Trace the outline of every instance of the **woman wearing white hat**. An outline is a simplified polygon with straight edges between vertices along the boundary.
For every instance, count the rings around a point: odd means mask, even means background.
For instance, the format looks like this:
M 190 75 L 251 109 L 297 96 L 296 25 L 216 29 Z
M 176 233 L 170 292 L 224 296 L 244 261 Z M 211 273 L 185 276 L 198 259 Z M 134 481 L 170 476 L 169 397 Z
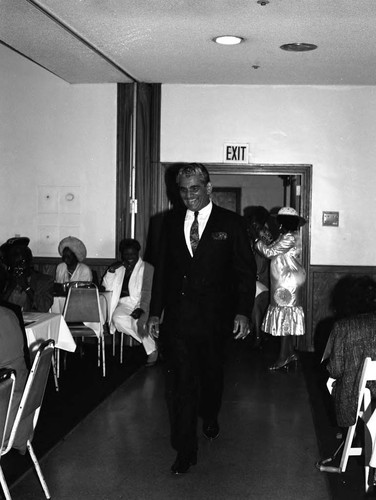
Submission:
M 256 249 L 263 255 L 271 260 L 270 272 L 271 276 L 271 301 L 263 321 L 262 330 L 272 335 L 281 337 L 281 346 L 278 358 L 268 369 L 277 370 L 286 367 L 291 363 L 297 361 L 293 340 L 295 336 L 305 334 L 304 313 L 301 304 L 300 290 L 305 281 L 306 274 L 301 262 L 301 250 L 302 246 L 299 229 L 306 222 L 304 218 L 300 217 L 296 210 L 290 207 L 282 207 L 277 214 L 277 220 L 279 224 L 280 236 L 270 245 L 265 244 L 260 238 L 256 242 Z
M 75 237 L 69 236 L 60 241 L 58 248 L 59 253 L 62 257 L 62 262 L 57 267 L 55 281 L 58 283 L 64 283 L 73 281 L 92 282 L 92 271 L 86 264 L 81 263 L 86 257 L 86 248 L 83 242 Z

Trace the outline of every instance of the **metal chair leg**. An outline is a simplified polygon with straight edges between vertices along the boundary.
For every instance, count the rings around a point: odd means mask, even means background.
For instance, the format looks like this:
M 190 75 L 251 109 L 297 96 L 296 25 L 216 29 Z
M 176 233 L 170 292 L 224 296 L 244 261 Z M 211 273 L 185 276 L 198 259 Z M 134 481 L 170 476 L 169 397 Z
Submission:
M 102 372 L 104 378 L 106 375 L 106 369 L 105 352 L 105 342 L 104 335 L 101 336 L 102 355 Z
M 115 356 L 116 350 L 116 331 L 115 331 L 112 336 L 112 355 Z
M 8 500 L 12 500 L 3 472 L 0 466 L 0 484 L 1 484 L 5 499 Z
M 59 392 L 59 387 L 57 373 L 57 361 L 54 354 L 53 353 L 51 360 L 53 374 L 55 387 L 56 392 Z
M 46 498 L 51 499 L 49 490 L 43 475 L 37 459 L 31 444 L 29 440 L 27 443 L 27 448 L 34 465 L 37 474 L 41 485 L 45 494 Z
M 123 362 L 123 353 L 124 337 L 124 333 L 120 332 L 120 337 L 121 335 L 120 342 L 120 364 L 124 363 Z
M 60 349 L 55 349 L 56 353 L 56 373 L 58 380 L 60 376 Z

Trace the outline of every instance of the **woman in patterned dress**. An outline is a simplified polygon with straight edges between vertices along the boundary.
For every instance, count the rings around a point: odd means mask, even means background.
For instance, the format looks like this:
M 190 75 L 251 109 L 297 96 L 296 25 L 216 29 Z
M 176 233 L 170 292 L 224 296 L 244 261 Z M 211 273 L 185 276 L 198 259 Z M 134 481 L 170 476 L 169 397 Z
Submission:
M 299 229 L 306 221 L 291 207 L 282 207 L 277 214 L 277 220 L 279 224 L 280 236 L 272 243 L 268 245 L 259 238 L 255 244 L 256 248 L 260 253 L 271 260 L 270 270 L 271 286 L 270 303 L 263 321 L 262 330 L 272 335 L 281 337 L 281 345 L 278 358 L 268 369 L 277 370 L 287 366 L 291 363 L 296 361 L 297 357 L 294 351 L 294 337 L 305 333 L 304 314 L 301 304 L 301 289 L 305 281 L 306 274 L 301 262 L 301 254 L 302 244 Z

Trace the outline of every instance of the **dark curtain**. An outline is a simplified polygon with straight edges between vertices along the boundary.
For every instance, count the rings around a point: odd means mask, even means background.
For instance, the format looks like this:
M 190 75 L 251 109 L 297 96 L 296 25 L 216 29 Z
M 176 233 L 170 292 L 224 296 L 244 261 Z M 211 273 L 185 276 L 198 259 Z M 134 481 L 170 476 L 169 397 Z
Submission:
M 141 244 L 143 250 L 145 249 L 149 226 L 150 218 L 152 214 L 151 197 L 153 186 L 153 173 L 159 163 L 160 151 L 160 84 L 148 84 L 140 83 L 138 87 L 137 130 L 136 179 L 136 197 L 138 201 L 138 212 L 136 216 L 136 238 Z
M 151 202 L 151 193 L 154 186 L 153 180 L 154 174 L 153 170 L 158 166 L 160 159 L 160 121 L 161 89 L 160 84 L 137 83 L 136 151 L 136 188 L 137 210 L 134 236 L 140 243 L 143 250 L 145 248 L 150 219 L 152 211 Z M 118 123 L 117 146 L 117 193 L 116 214 L 117 218 L 116 229 L 116 252 L 120 240 L 126 237 L 131 237 L 130 190 L 130 181 L 132 161 L 132 120 L 135 84 L 118 84 Z
M 133 84 L 118 84 L 117 107 L 117 164 L 116 187 L 116 244 L 115 255 L 118 255 L 118 247 L 119 243 L 123 238 L 128 237 L 127 231 L 130 226 L 130 194 L 129 190 L 130 182 L 130 173 L 132 142 L 132 123 L 133 101 Z

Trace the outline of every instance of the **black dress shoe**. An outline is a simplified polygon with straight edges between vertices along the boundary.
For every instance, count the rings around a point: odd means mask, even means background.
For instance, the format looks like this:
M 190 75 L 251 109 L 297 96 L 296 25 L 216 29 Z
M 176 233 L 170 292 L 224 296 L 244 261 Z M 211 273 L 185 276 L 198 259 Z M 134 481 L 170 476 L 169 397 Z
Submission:
M 210 440 L 212 440 L 216 439 L 219 435 L 220 431 L 218 422 L 215 420 L 207 422 L 204 421 L 203 426 L 203 432 L 206 438 Z
M 175 461 L 171 467 L 171 473 L 176 474 L 182 474 L 188 472 L 190 466 L 198 464 L 197 463 L 197 453 L 192 453 L 189 457 L 178 455 Z

